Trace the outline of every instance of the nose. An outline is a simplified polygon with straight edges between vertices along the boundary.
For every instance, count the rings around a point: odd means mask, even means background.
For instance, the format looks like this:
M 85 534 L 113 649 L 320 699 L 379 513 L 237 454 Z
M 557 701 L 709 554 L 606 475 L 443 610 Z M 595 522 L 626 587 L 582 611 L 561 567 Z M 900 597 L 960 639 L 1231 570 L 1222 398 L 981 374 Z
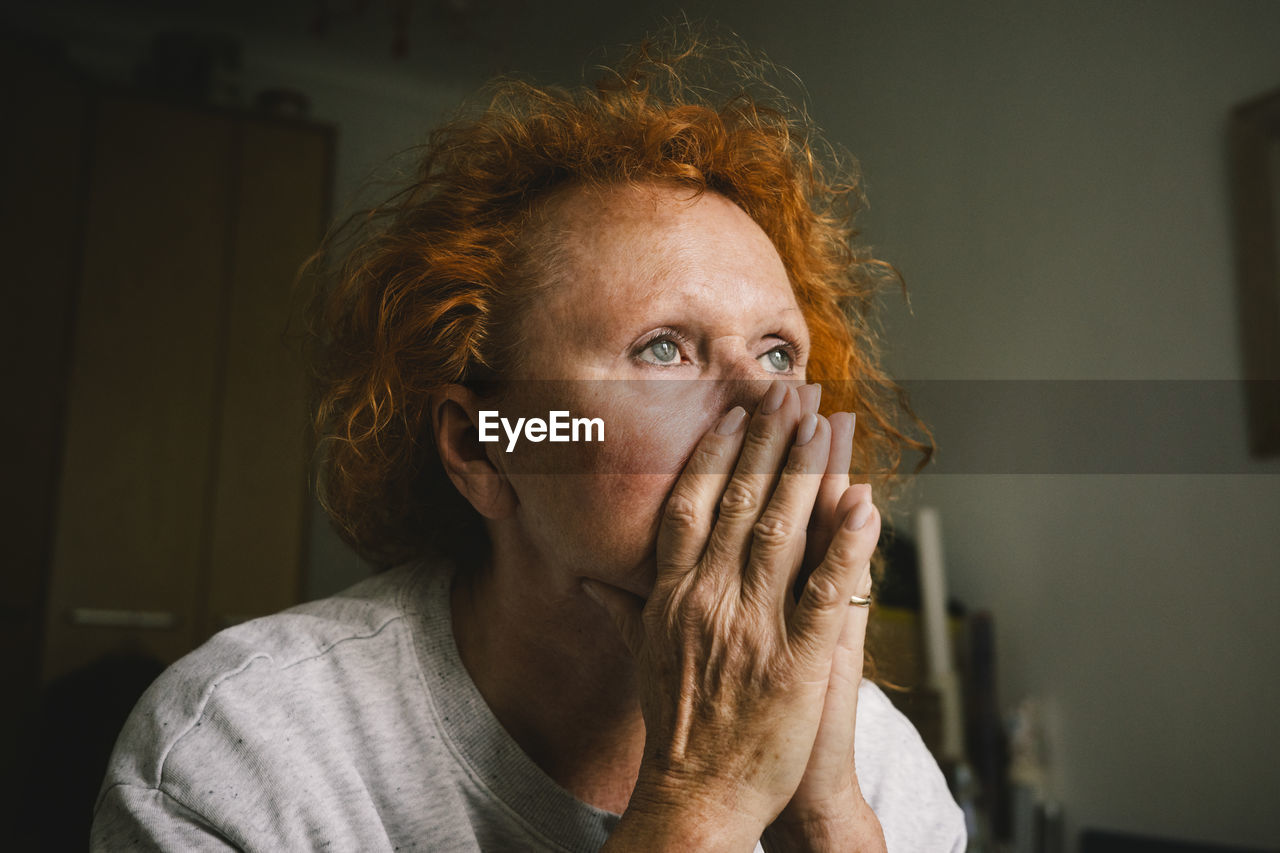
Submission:
M 717 386 L 717 405 L 720 412 L 726 412 L 736 406 L 741 406 L 749 413 L 754 411 L 775 380 L 781 378 L 789 385 L 797 387 L 803 384 L 803 377 L 782 377 L 764 370 L 756 359 L 749 357 L 744 359 L 737 359 L 721 373 Z
M 774 380 L 782 378 L 790 385 L 799 386 L 803 384 L 803 376 L 783 377 L 766 369 L 761 363 L 757 354 L 745 338 L 735 335 L 726 335 L 715 339 L 709 348 L 710 357 L 716 368 L 713 374 L 716 380 L 715 406 L 720 413 L 726 412 L 736 406 L 741 406 L 749 413 L 754 411 Z
M 726 412 L 736 406 L 742 406 L 748 413 L 753 412 L 769 388 L 770 381 L 756 376 L 737 375 L 718 381 L 717 406 L 719 411 Z

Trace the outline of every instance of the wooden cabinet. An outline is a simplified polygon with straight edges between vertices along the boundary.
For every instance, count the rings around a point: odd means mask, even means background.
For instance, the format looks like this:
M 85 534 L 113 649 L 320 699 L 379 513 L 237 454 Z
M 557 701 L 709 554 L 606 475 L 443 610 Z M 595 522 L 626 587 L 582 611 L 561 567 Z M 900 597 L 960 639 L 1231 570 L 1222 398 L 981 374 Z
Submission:
M 224 113 L 177 109 L 126 96 L 107 96 L 96 101 L 82 259 L 67 395 L 65 434 L 47 598 L 42 673 L 46 680 L 88 662 L 107 649 L 130 648 L 171 661 L 225 625 L 297 602 L 304 558 L 308 443 L 302 366 L 286 345 L 294 272 L 323 235 L 332 136 L 325 129 Z
M 21 456 L 8 499 L 23 510 L 6 514 L 11 547 L 0 610 L 13 678 L 35 687 L 112 652 L 138 652 L 171 662 L 224 626 L 296 604 L 303 588 L 311 443 L 297 339 L 299 315 L 293 276 L 321 239 L 326 223 L 335 134 L 328 126 L 239 112 L 174 106 L 123 93 L 95 93 L 62 72 L 38 78 L 26 64 L 4 84 L 10 127 L 21 127 L 5 153 L 4 217 L 22 225 L 6 229 L 7 302 L 27 314 L 6 319 L 6 373 L 20 374 L 6 419 L 30 418 L 30 424 L 6 425 L 6 449 Z

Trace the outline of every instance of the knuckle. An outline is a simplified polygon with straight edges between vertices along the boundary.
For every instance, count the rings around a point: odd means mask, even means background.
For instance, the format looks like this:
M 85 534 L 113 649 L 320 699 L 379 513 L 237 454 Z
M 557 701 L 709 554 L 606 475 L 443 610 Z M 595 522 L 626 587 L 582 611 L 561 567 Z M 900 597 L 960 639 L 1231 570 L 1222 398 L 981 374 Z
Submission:
M 707 635 L 709 629 L 716 622 L 720 605 L 720 592 L 708 583 L 689 582 L 684 584 L 678 594 L 674 596 L 665 609 L 663 618 L 664 628 L 673 636 L 699 637 Z
M 695 616 L 701 619 L 714 610 L 719 597 L 716 591 L 705 584 L 699 584 L 691 587 L 687 592 L 684 602 L 684 611 L 687 616 Z
M 815 573 L 805 585 L 805 594 L 808 598 L 812 607 L 821 611 L 829 611 L 844 605 L 845 601 L 839 588 L 828 578 L 822 577 Z
M 777 514 L 767 514 L 753 526 L 753 543 L 767 550 L 779 549 L 791 539 L 795 531 L 794 525 L 786 518 Z
M 838 538 L 830 546 L 827 553 L 827 561 L 841 567 L 850 567 L 857 561 L 857 548 L 855 543 Z
M 701 442 L 694 450 L 685 468 L 698 471 L 713 470 L 725 455 L 722 446 L 717 443 Z
M 754 428 L 748 431 L 745 437 L 741 453 L 742 457 L 752 458 L 766 455 L 773 443 L 772 433 L 764 425 L 758 428 Z
M 758 500 L 752 488 L 746 483 L 738 479 L 734 479 L 728 484 L 720 502 L 720 515 L 729 519 L 737 519 L 755 514 L 758 508 Z
M 789 455 L 782 469 L 783 476 L 794 476 L 812 473 L 810 469 L 811 460 L 807 457 L 801 448 Z
M 663 523 L 672 529 L 687 530 L 697 528 L 699 515 L 696 504 L 688 495 L 676 493 L 671 495 L 665 506 L 663 514 Z

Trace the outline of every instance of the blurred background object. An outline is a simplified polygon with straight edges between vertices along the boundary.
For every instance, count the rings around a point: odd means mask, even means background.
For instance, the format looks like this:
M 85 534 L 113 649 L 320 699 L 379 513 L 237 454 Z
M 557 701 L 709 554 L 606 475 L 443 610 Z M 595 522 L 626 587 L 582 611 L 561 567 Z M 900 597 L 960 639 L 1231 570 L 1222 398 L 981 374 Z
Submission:
M 138 66 L 135 76 L 138 87 L 143 91 L 192 104 L 208 104 L 238 107 L 242 102 L 239 80 L 241 65 L 241 46 L 235 38 L 224 35 L 189 32 L 164 32 L 153 37 L 149 57 Z
M 116 737 L 139 698 L 165 667 L 161 661 L 145 655 L 116 652 L 107 655 L 50 681 L 43 689 L 31 716 L 21 722 L 26 735 L 19 747 L 20 766 L 31 769 L 15 794 L 14 819 L 6 829 L 7 843 L 20 850 L 72 851 L 85 849 L 92 821 L 92 810 Z
M 29 740 L 33 712 L 46 746 L 58 740 L 50 726 L 75 714 L 88 716 L 62 734 L 85 753 L 68 764 L 71 749 L 40 748 L 31 767 L 5 776 L 18 804 L 34 780 L 57 778 L 76 791 L 100 781 L 113 738 L 144 685 L 123 680 L 112 694 L 100 674 L 104 655 L 170 663 L 227 625 L 296 604 L 304 596 L 309 514 L 308 473 L 311 451 L 303 365 L 285 336 L 296 301 L 293 278 L 328 224 L 334 129 L 227 108 L 205 74 L 184 76 L 174 88 L 153 85 L 175 69 L 152 63 L 146 90 L 100 83 L 36 43 L 6 34 L 2 50 L 5 132 L 2 252 L 9 259 L 6 301 L 6 385 L 14 405 L 4 446 L 12 448 L 6 509 L 5 674 L 14 698 L 0 711 L 6 768 Z M 76 800 L 75 826 L 92 804 Z M 57 700 L 73 685 L 76 701 Z

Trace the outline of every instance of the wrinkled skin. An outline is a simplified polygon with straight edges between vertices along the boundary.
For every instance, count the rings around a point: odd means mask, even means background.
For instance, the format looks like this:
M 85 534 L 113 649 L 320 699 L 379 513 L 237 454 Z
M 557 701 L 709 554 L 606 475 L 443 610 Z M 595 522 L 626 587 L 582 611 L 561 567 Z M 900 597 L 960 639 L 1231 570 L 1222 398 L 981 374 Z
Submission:
M 522 329 L 524 361 L 496 405 L 505 416 L 545 416 L 552 408 L 604 420 L 607 440 L 599 444 L 522 443 L 509 454 L 503 444 L 474 444 L 476 410 L 493 407 L 459 388 L 440 397 L 434 410 L 438 447 L 454 483 L 487 518 L 495 549 L 486 572 L 454 588 L 455 633 L 464 662 L 495 713 L 529 755 L 561 784 L 585 801 L 624 813 L 609 849 L 750 849 L 762 834 L 769 849 L 884 849 L 879 826 L 857 787 L 852 742 L 867 612 L 846 602 L 870 590 L 869 562 L 881 522 L 867 487 L 848 484 L 852 415 L 818 416 L 818 386 L 802 386 L 809 336 L 780 258 L 766 236 L 743 211 L 713 192 L 694 198 L 674 186 L 564 192 L 547 205 L 543 227 L 558 249 L 556 267 Z M 797 604 L 789 592 L 801 568 L 812 573 Z

